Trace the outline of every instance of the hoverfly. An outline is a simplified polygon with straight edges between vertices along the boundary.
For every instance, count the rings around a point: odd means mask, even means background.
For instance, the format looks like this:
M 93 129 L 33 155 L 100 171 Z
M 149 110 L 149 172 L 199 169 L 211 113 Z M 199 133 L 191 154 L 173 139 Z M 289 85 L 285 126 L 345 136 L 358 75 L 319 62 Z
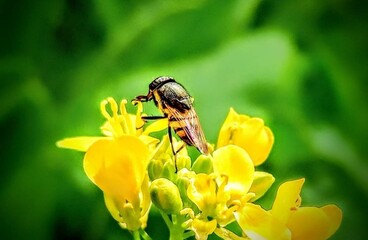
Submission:
M 171 129 L 174 129 L 175 132 L 185 144 L 196 147 L 202 154 L 208 154 L 208 146 L 197 115 L 193 107 L 193 100 L 184 87 L 173 79 L 174 78 L 161 76 L 153 80 L 149 85 L 149 91 L 147 95 L 140 95 L 131 101 L 138 101 L 145 102 L 153 100 L 155 104 L 164 115 L 165 116 L 149 116 L 141 117 L 145 120 L 148 120 L 164 118 L 168 118 L 168 134 L 174 156 L 179 152 L 184 145 L 175 151 L 172 142 L 172 136 Z

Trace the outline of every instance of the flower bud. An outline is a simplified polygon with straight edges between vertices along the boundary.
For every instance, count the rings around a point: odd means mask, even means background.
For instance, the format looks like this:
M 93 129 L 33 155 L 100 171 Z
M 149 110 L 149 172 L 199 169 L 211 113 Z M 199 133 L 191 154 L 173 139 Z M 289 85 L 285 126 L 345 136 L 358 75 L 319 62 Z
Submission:
M 201 155 L 200 155 L 193 164 L 192 169 L 192 170 L 198 174 L 198 173 L 202 173 L 209 174 L 213 172 L 213 167 L 212 160 L 211 156 Z
M 255 166 L 262 164 L 267 158 L 271 150 L 272 146 L 274 142 L 274 137 L 272 132 L 269 128 L 265 126 L 263 120 L 259 118 L 252 118 L 245 115 L 241 115 L 237 113 L 231 108 L 229 113 L 225 121 L 220 130 L 217 146 L 217 148 L 227 145 L 232 144 L 239 146 L 246 150 L 253 162 Z
M 177 169 L 179 170 L 185 168 L 190 169 L 191 164 L 191 160 L 189 156 L 185 155 L 177 155 L 176 164 Z
M 163 168 L 161 175 L 161 177 L 166 178 L 171 180 L 175 179 L 175 174 L 176 170 L 174 164 L 172 163 L 174 162 L 168 161 L 164 163 Z
M 184 202 L 190 202 L 188 197 L 187 194 L 187 190 L 188 186 L 190 183 L 189 179 L 185 177 L 178 177 L 177 182 L 177 186 L 179 190 L 181 197 Z
M 173 214 L 177 213 L 182 209 L 183 205 L 180 195 L 179 191 L 176 185 L 169 180 L 165 178 L 161 178 L 154 180 L 151 184 L 150 189 L 150 193 L 152 201 L 155 205 L 157 207 L 161 210 L 167 214 Z
M 156 179 L 160 177 L 162 177 L 161 176 L 163 169 L 163 165 L 161 161 L 157 160 L 151 160 L 148 165 L 147 169 L 148 169 L 149 178 L 152 180 Z

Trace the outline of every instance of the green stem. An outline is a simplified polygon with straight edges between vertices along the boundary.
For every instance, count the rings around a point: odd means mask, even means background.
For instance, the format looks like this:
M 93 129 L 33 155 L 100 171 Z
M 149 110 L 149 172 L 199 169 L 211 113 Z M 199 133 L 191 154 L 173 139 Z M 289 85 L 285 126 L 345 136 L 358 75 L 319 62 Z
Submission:
M 139 230 L 140 234 L 144 240 L 152 240 L 152 238 L 146 233 L 148 232 L 146 232 L 142 229 Z
M 140 240 L 140 235 L 138 230 L 134 230 L 132 234 L 133 234 L 133 236 L 134 240 Z
M 170 231 L 171 231 L 171 229 L 173 225 L 173 224 L 169 218 L 165 213 L 160 210 L 161 211 L 159 211 L 166 224 Z
M 168 215 L 161 211 L 160 212 L 160 213 L 164 220 L 168 228 L 170 233 L 170 237 L 169 240 L 182 240 L 186 238 L 189 236 L 187 236 L 184 238 L 184 234 L 185 228 L 182 227 L 183 224 L 185 220 L 185 216 L 178 214 L 172 214 L 171 217 L 171 221 Z
M 172 226 L 170 230 L 170 240 L 182 240 L 184 239 L 183 235 L 185 230 L 182 226 L 183 223 L 185 219 L 184 216 L 180 215 L 173 214 L 172 217 Z
M 183 233 L 183 239 L 186 239 L 195 235 L 193 231 L 190 231 Z

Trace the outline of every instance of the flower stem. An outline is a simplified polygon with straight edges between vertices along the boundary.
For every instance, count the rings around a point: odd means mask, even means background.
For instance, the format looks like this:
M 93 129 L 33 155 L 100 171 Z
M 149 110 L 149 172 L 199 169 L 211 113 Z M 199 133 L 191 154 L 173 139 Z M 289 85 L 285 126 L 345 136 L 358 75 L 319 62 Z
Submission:
M 183 239 L 184 230 L 185 230 L 182 226 L 183 223 L 185 219 L 184 220 L 184 216 L 180 215 L 172 214 L 171 217 L 171 221 L 169 217 L 169 216 L 162 211 L 160 211 L 160 213 L 166 224 L 169 229 L 170 235 L 169 240 L 183 240 L 184 238 Z
M 138 230 L 135 230 L 132 232 L 134 240 L 140 240 L 140 235 Z
M 182 226 L 182 225 L 184 221 L 184 216 L 180 215 L 173 214 L 172 217 L 172 226 L 170 230 L 170 240 L 181 240 L 185 238 L 183 238 L 184 230 L 185 230 Z
M 171 232 L 171 229 L 173 225 L 173 224 L 169 218 L 165 213 L 160 210 L 161 211 L 159 211 L 162 217 L 165 222 L 165 223 Z
M 152 239 L 147 233 L 147 232 L 142 229 L 139 230 L 140 234 L 144 240 L 152 240 Z

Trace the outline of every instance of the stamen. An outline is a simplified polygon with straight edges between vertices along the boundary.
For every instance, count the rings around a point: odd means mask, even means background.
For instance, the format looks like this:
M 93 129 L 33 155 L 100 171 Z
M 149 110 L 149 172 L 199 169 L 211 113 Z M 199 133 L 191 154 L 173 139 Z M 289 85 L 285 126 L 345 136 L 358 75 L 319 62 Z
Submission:
M 193 219 L 195 218 L 194 211 L 190 208 L 185 208 L 181 210 L 180 213 L 182 215 L 189 215 L 190 218 Z
M 132 127 L 134 129 L 132 126 L 131 120 L 129 115 L 128 114 L 126 110 L 126 105 L 127 101 L 128 100 L 125 99 L 121 100 L 120 104 L 121 122 L 124 134 L 125 133 L 131 134 L 135 130 L 131 131 Z
M 100 106 L 100 110 L 102 114 L 107 120 L 111 119 L 111 117 L 109 113 L 107 112 L 106 107 L 106 106 L 108 102 L 105 98 L 102 102 L 101 100 Z
M 298 208 L 299 208 L 301 204 L 302 200 L 301 196 L 298 196 L 297 200 L 296 198 L 295 207 Z
M 101 112 L 104 117 L 106 118 L 112 129 L 112 133 L 114 137 L 117 137 L 122 135 L 123 134 L 123 130 L 121 127 L 119 119 L 118 111 L 118 107 L 116 101 L 111 97 L 109 97 L 101 102 L 100 107 Z M 110 108 L 112 112 L 112 115 L 107 111 L 106 106 L 109 102 L 110 106 Z
M 232 204 L 233 204 L 229 209 L 228 207 L 228 211 L 232 213 L 238 210 L 240 207 L 241 206 L 240 203 L 233 201 Z
M 143 106 L 142 102 L 138 101 L 134 103 L 137 104 L 136 121 L 135 126 L 143 126 L 145 123 L 142 119 Z M 143 130 L 143 128 L 140 128 L 136 129 L 137 136 L 138 135 L 142 134 Z
M 127 103 L 127 100 L 126 99 L 122 99 L 120 103 L 120 111 L 122 115 L 126 115 L 127 114 L 126 107 L 125 107 Z
M 110 108 L 111 108 L 113 114 L 113 118 L 117 118 L 118 116 L 118 107 L 116 102 L 112 97 L 108 97 L 110 98 L 107 98 L 107 100 L 110 104 Z
M 225 189 L 225 188 L 228 183 L 228 176 L 223 174 L 221 174 L 222 183 L 221 181 L 219 188 L 218 186 L 217 196 L 226 196 Z
M 133 123 L 131 115 L 128 114 L 126 110 L 127 99 L 123 99 L 120 104 L 120 111 L 123 116 L 126 116 L 126 121 L 128 130 L 130 135 L 134 135 L 136 133 L 136 129 L 134 123 Z

